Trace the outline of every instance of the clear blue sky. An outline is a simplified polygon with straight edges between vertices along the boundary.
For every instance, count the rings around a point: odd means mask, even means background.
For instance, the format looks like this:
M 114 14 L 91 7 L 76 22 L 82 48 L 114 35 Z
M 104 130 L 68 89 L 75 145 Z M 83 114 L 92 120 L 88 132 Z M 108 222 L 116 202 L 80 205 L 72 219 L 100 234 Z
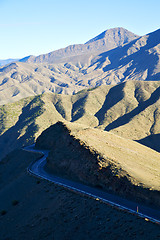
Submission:
M 82 0 L 78 1 L 72 0 L 0 0 L 0 59 L 15 58 L 21 58 L 30 55 L 37 55 L 50 52 L 57 49 L 76 43 L 84 43 L 107 29 L 117 27 L 123 27 L 137 34 L 142 35 L 146 34 L 160 28 L 160 0 Z

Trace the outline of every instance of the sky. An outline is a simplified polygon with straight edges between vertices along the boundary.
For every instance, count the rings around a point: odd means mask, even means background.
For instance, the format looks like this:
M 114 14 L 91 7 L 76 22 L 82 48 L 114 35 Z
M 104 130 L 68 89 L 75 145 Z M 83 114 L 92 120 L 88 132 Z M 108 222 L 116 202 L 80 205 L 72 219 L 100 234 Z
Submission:
M 144 35 L 160 28 L 160 13 L 159 15 L 160 4 L 159 0 L 109 0 L 61 0 L 0 0 L 0 59 L 17 58 L 22 58 L 31 55 L 38 55 L 56 50 L 67 46 L 73 44 L 85 43 L 90 39 L 96 36 L 105 30 L 116 27 L 122 27 L 139 35 Z

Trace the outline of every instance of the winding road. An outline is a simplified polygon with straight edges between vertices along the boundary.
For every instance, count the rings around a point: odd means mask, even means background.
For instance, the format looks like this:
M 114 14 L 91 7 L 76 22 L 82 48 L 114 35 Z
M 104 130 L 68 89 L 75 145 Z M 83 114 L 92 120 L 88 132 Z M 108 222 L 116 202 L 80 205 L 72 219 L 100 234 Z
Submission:
M 83 184 L 59 177 L 53 175 L 49 173 L 44 170 L 44 167 L 46 163 L 46 159 L 49 151 L 43 150 L 38 150 L 34 149 L 34 145 L 30 145 L 32 146 L 25 147 L 24 150 L 32 152 L 37 152 L 43 154 L 43 157 L 38 160 L 35 162 L 31 163 L 27 169 L 28 172 L 33 175 L 38 177 L 49 181 L 73 191 L 76 192 L 89 196 L 95 199 L 113 206 L 125 211 L 135 214 L 142 218 L 143 218 L 147 221 L 149 221 L 160 224 L 160 210 L 153 209 L 139 204 L 135 202 L 129 201 L 125 199 L 120 197 L 100 190 Z M 137 206 L 138 208 L 138 213 L 137 210 Z

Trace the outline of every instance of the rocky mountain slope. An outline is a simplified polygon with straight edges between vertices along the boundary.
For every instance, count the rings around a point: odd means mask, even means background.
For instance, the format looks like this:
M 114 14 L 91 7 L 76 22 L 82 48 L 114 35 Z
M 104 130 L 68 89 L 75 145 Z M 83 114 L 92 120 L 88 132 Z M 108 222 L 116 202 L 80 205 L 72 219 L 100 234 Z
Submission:
M 86 87 L 93 87 L 96 85 L 101 85 L 98 83 L 100 76 L 99 77 L 100 72 L 95 73 L 95 72 L 86 75 L 86 69 L 90 64 L 93 57 L 99 53 L 112 49 L 130 41 L 131 41 L 139 36 L 132 33 L 125 29 L 121 28 L 117 28 L 113 29 L 110 29 L 104 32 L 93 39 L 92 39 L 85 44 L 69 46 L 69 47 L 52 52 L 48 54 L 37 56 L 39 57 L 29 57 L 25 58 L 16 63 L 12 63 L 6 66 L 0 68 L 0 89 L 1 93 L 0 98 L 0 104 L 3 104 L 16 101 L 24 97 L 31 96 L 39 94 L 46 92 L 55 92 L 61 94 L 71 94 L 83 89 Z M 57 63 L 62 62 L 61 65 Z
M 0 117 L 1 121 L 0 128 L 0 145 L 1 159 L 9 152 L 18 147 L 21 147 L 26 144 L 32 144 L 42 131 L 58 121 L 65 121 L 72 122 L 109 131 L 125 138 L 136 140 L 160 152 L 159 140 L 160 142 L 160 81 L 129 81 L 113 86 L 101 86 L 97 88 L 83 91 L 74 95 L 60 95 L 53 93 L 46 93 L 39 96 L 26 98 L 17 102 L 0 106 Z
M 60 175 L 94 186 L 99 186 L 99 187 L 107 190 L 109 189 L 123 196 L 140 200 L 142 200 L 160 207 L 160 153 L 155 151 L 129 139 L 125 139 L 114 134 L 99 130 L 100 129 L 91 128 L 73 123 L 66 123 L 58 122 L 43 132 L 38 138 L 36 142 L 36 148 L 45 149 L 45 148 L 50 150 L 47 160 L 46 168 L 56 174 Z
M 104 72 L 110 73 L 113 75 L 117 76 L 117 81 L 122 81 L 130 79 L 135 80 L 141 79 L 142 80 L 160 80 L 160 28 L 156 31 L 141 37 L 125 45 L 107 52 L 99 55 L 93 62 L 91 67 L 95 69 L 102 68 Z
M 60 94 L 73 94 L 85 88 L 90 88 L 102 85 L 111 85 L 130 80 L 149 80 L 147 81 L 155 80 L 159 81 L 160 77 L 160 29 L 154 32 L 134 40 L 128 43 L 98 55 L 90 54 L 90 53 L 74 56 L 66 57 L 64 63 L 57 63 L 53 64 L 43 63 L 27 63 L 17 62 L 0 68 L 0 89 L 1 93 L 0 98 L 0 104 L 17 101 L 23 97 L 31 96 L 47 92 L 54 92 Z M 92 40 L 91 43 L 101 40 L 100 36 L 97 41 Z
M 94 38 L 90 40 L 84 44 L 79 44 L 71 45 L 65 48 L 60 49 L 52 52 L 35 57 L 36 56 L 31 56 L 24 58 L 20 60 L 21 62 L 36 63 L 52 63 L 67 62 L 66 58 L 80 55 L 93 54 L 97 54 L 101 52 L 107 51 L 122 45 L 131 41 L 139 37 L 139 36 L 123 28 L 118 27 L 120 28 L 113 28 L 105 31 Z

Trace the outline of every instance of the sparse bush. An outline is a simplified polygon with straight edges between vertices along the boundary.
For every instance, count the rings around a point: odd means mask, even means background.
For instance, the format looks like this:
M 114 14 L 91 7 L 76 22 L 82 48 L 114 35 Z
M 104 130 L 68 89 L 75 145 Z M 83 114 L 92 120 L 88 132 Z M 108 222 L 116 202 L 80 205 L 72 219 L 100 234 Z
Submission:
M 140 235 L 143 235 L 144 233 L 144 231 L 142 229 L 140 232 Z
M 19 201 L 17 200 L 13 200 L 12 203 L 13 207 L 14 206 L 18 205 Z
M 6 210 L 2 210 L 1 213 L 2 216 L 6 214 L 8 212 Z

